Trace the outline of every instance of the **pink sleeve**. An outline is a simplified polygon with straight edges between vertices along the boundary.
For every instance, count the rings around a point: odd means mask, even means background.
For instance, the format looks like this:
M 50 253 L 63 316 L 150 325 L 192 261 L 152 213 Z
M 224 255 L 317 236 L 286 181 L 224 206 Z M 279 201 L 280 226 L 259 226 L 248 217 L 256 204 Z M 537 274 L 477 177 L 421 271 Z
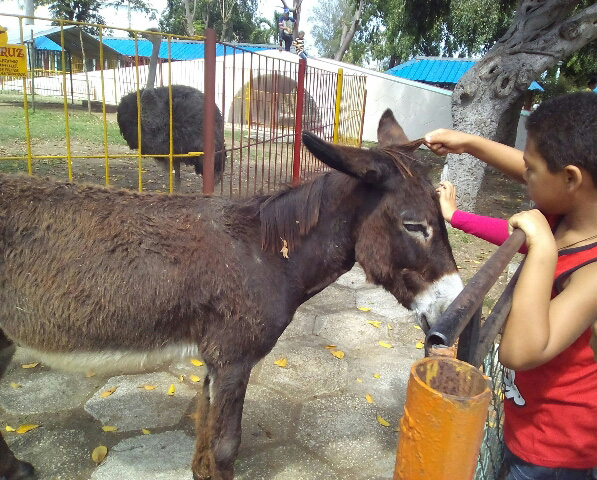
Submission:
M 508 221 L 504 219 L 482 216 L 458 210 L 453 213 L 451 224 L 453 227 L 497 245 L 502 245 L 509 236 L 508 229 Z M 522 253 L 528 252 L 524 244 L 520 251 Z

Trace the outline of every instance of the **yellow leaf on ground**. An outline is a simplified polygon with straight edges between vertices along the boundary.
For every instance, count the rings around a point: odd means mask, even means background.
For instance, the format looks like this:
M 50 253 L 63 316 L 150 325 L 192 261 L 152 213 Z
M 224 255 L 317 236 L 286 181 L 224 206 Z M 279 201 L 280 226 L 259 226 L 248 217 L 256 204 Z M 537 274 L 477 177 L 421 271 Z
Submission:
M 388 330 L 392 330 L 394 328 L 389 324 L 387 324 L 387 326 Z
M 150 430 L 146 429 L 142 429 L 142 433 L 145 435 L 147 435 L 151 433 Z
M 389 422 L 388 422 L 379 415 L 377 415 L 377 421 L 383 426 L 388 427 L 390 426 Z
M 372 309 L 368 307 L 358 307 L 357 306 L 358 310 L 365 312 L 368 312 Z
M 189 378 L 191 381 L 197 383 L 195 382 L 200 382 L 200 380 L 201 380 L 199 376 L 195 375 L 190 375 Z
M 102 430 L 105 432 L 113 432 L 118 430 L 117 427 L 113 426 L 102 426 Z
M 184 382 L 184 375 L 180 375 L 179 380 L 180 382 Z
M 111 395 L 117 390 L 118 386 L 117 387 L 113 387 L 107 390 L 103 391 L 100 395 L 101 398 L 105 398 Z
M 417 349 L 422 349 L 424 347 L 424 343 L 422 341 L 418 341 L 415 346 L 416 346 Z
M 93 450 L 91 455 L 92 459 L 95 463 L 99 464 L 104 460 L 107 455 L 108 451 L 106 446 L 104 446 L 100 445 Z
M 21 385 L 17 383 L 13 382 L 11 382 L 10 385 L 13 389 L 16 389 L 21 388 Z
M 345 355 L 343 351 L 330 351 L 331 354 L 337 358 L 341 359 L 344 358 Z
M 356 382 L 362 383 L 362 379 L 360 378 L 355 379 L 358 381 Z
M 379 345 L 386 348 L 393 348 L 392 345 L 389 344 L 385 342 L 381 341 L 379 341 Z
M 167 393 L 169 396 L 173 396 L 175 393 L 175 386 L 176 385 L 172 384 L 171 385 L 169 388 Z
M 379 328 L 382 323 L 381 321 L 367 321 L 367 323 L 372 325 L 373 326 L 377 328 Z
M 140 386 L 137 388 L 142 388 L 148 391 L 154 390 L 156 387 L 154 385 L 144 384 Z
M 8 425 L 5 428 L 6 431 L 9 432 L 15 432 L 16 430 L 16 429 Z
M 338 347 L 335 345 L 326 345 L 326 347 L 324 348 L 329 349 L 334 349 Z
M 192 358 L 191 357 L 190 361 L 193 365 L 197 366 L 201 366 L 204 364 L 200 360 Z
M 26 364 L 22 364 L 22 368 L 27 369 L 34 368 L 40 363 L 38 362 L 33 362 L 35 363 Z
M 370 394 L 366 394 L 365 397 L 368 403 L 372 404 L 373 403 L 373 399 L 371 395 Z
M 421 327 L 417 325 L 414 325 L 415 330 L 416 329 L 421 330 Z
M 373 374 L 373 376 L 374 378 L 379 379 L 381 375 L 379 374 Z
M 277 365 L 282 368 L 286 368 L 287 366 L 288 361 L 286 357 L 284 357 L 275 361 L 274 364 Z
M 26 424 L 21 426 L 14 431 L 19 434 L 23 434 L 40 426 L 36 424 Z
M 86 374 L 85 372 L 85 377 L 88 378 L 94 377 L 95 376 L 95 372 L 87 372 Z

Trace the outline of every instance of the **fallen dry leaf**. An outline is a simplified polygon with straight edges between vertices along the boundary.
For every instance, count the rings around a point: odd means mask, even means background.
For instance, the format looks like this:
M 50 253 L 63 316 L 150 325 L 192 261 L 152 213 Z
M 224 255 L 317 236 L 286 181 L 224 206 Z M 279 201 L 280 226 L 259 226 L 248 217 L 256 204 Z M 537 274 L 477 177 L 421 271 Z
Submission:
M 150 430 L 146 429 L 142 429 L 142 433 L 145 435 L 149 435 L 151 433 Z
M 275 361 L 274 364 L 277 365 L 282 368 L 286 368 L 287 366 L 287 361 L 288 363 L 286 356 Z
M 414 325 L 414 328 L 420 330 L 422 330 L 420 326 L 418 325 Z
M 393 348 L 392 345 L 389 344 L 385 342 L 381 341 L 379 341 L 379 345 L 386 348 Z
M 334 351 L 330 350 L 330 353 L 337 358 L 341 359 L 344 358 L 345 355 L 343 351 Z
M 372 404 L 373 403 L 373 399 L 371 395 L 370 394 L 366 394 L 365 397 L 368 403 Z
M 26 364 L 22 364 L 21 367 L 25 369 L 35 368 L 39 363 L 40 362 L 33 362 L 35 363 Z
M 15 432 L 16 430 L 16 429 L 8 425 L 6 425 L 5 430 L 8 432 Z
M 387 326 L 388 330 L 392 330 L 393 329 L 391 325 L 389 324 L 387 324 Z
M 118 386 L 116 386 L 102 392 L 100 395 L 101 398 L 105 398 L 111 395 L 117 390 Z
M 15 432 L 19 434 L 23 434 L 40 426 L 36 424 L 24 424 L 26 425 L 22 425 L 15 430 Z
M 195 382 L 200 382 L 200 380 L 201 380 L 199 376 L 195 375 L 190 375 L 189 378 L 191 381 L 197 383 Z
M 184 382 L 184 375 L 180 375 L 179 380 L 180 382 Z
M 362 383 L 362 379 L 358 378 L 355 380 L 360 383 Z
M 99 464 L 106 458 L 108 451 L 106 446 L 100 445 L 93 450 L 91 455 L 92 459 L 95 463 Z
M 334 349 L 338 347 L 335 345 L 328 345 L 324 348 L 329 349 Z
M 373 376 L 374 378 L 379 379 L 381 375 L 379 374 L 373 374 Z
M 94 377 L 95 376 L 95 372 L 87 372 L 86 374 L 85 372 L 85 377 L 88 378 Z
M 169 396 L 173 396 L 175 393 L 175 386 L 176 385 L 172 384 L 171 385 L 169 388 L 167 393 Z
M 390 426 L 389 422 L 388 422 L 384 419 L 378 414 L 377 417 L 376 416 L 378 422 L 383 426 L 388 427 Z
M 118 430 L 117 427 L 113 426 L 102 426 L 102 430 L 105 432 L 113 432 Z
M 13 382 L 11 382 L 10 385 L 13 389 L 16 389 L 21 388 L 21 385 L 17 383 Z
M 284 258 L 288 259 L 289 257 L 288 253 L 289 253 L 288 245 L 286 240 L 281 238 L 281 239 L 283 243 L 282 249 L 280 251 L 282 254 Z
M 148 391 L 154 390 L 156 387 L 154 385 L 144 384 L 142 385 L 141 385 L 137 388 L 142 388 Z
M 368 312 L 372 309 L 368 307 L 358 307 L 357 306 L 358 310 L 365 312 Z
M 203 366 L 203 362 L 197 359 L 191 358 L 190 361 L 193 365 L 198 366 Z
M 381 321 L 367 321 L 368 324 L 370 324 L 376 328 L 379 328 L 382 323 Z
M 424 347 L 424 343 L 422 341 L 418 341 L 415 346 L 416 346 L 417 349 L 422 349 Z

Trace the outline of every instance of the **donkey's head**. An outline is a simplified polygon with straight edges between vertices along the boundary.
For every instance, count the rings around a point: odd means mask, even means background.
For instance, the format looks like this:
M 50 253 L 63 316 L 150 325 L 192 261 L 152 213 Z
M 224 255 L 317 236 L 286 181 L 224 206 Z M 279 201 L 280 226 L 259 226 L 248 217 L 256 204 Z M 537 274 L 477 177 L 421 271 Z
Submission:
M 368 280 L 383 286 L 395 296 L 398 301 L 415 312 L 420 325 L 426 332 L 462 289 L 462 283 L 453 257 L 435 189 L 427 177 L 425 170 L 413 154 L 422 141 L 409 142 L 389 108 L 382 116 L 378 128 L 378 147 L 370 150 L 337 145 L 327 142 L 308 132 L 303 133 L 303 142 L 316 157 L 329 166 L 359 180 L 358 186 L 362 191 L 363 199 L 357 214 L 355 237 L 355 258 L 366 272 Z

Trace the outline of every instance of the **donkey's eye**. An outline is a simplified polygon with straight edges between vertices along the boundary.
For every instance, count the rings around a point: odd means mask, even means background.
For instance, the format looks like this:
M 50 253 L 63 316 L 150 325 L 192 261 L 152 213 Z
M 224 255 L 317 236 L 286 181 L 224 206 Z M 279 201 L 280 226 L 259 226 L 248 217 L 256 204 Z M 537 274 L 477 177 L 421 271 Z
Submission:
M 418 235 L 422 235 L 425 240 L 429 237 L 429 226 L 425 223 L 403 222 L 403 226 L 407 231 Z

